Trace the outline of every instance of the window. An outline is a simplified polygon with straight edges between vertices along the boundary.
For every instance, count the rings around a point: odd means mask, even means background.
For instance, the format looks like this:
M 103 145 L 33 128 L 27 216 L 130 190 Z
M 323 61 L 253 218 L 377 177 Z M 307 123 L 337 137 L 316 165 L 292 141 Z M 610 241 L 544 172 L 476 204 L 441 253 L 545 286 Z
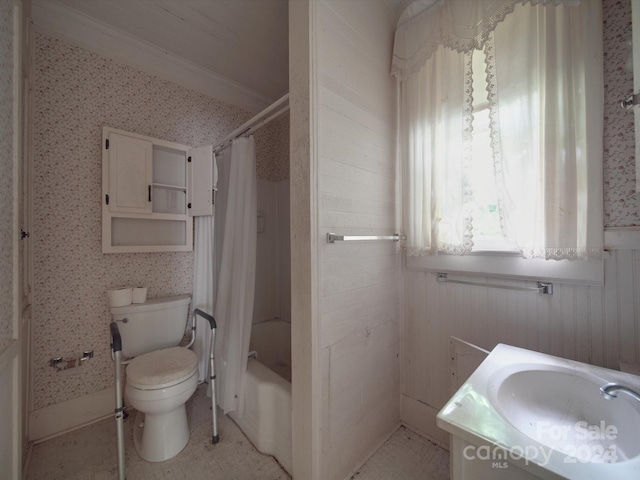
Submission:
M 401 81 L 401 152 L 403 171 L 403 225 L 408 256 L 427 257 L 426 263 L 456 263 L 463 272 L 478 260 L 467 259 L 489 251 L 495 264 L 495 252 L 511 257 L 516 253 L 529 266 L 550 263 L 553 270 L 574 270 L 565 266 L 573 260 L 601 265 L 603 228 L 602 213 L 602 23 L 600 2 L 545 2 L 485 1 L 443 0 L 401 25 L 396 33 L 393 71 Z M 532 276 L 507 266 L 506 275 Z
M 473 245 L 472 252 L 498 251 L 507 252 L 517 252 L 517 245 L 506 237 L 501 224 L 495 178 L 494 165 L 491 144 L 490 114 L 485 67 L 486 56 L 482 50 L 474 50 L 472 53 L 473 77 L 473 109 L 471 155 L 468 175 L 472 193 L 470 209 L 473 220 Z

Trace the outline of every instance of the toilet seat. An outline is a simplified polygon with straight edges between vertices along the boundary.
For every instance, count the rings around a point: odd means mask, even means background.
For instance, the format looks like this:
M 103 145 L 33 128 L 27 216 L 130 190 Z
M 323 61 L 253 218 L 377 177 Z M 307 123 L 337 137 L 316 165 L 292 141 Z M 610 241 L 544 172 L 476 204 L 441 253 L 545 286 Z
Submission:
M 126 383 L 131 387 L 142 390 L 155 390 L 167 388 L 178 384 L 190 378 L 197 370 L 197 357 L 194 352 L 184 347 L 173 347 L 147 353 L 136 357 L 128 364 L 126 371 Z

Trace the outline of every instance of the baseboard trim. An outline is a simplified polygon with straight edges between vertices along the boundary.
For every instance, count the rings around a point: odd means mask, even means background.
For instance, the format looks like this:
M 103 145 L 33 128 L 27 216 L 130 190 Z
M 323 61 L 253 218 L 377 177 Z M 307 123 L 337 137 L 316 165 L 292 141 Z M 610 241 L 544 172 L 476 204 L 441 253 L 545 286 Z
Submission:
M 401 395 L 401 400 L 400 404 L 401 410 L 401 424 L 445 449 L 449 451 L 449 433 L 439 428 L 436 423 L 436 418 L 438 410 L 431 406 L 405 395 Z
M 31 412 L 29 426 L 29 441 L 38 443 L 107 418 L 113 414 L 115 406 L 115 387 L 111 387 L 104 390 L 53 405 Z
M 23 461 L 22 470 L 22 480 L 27 480 L 29 472 L 29 467 L 30 467 L 33 449 L 33 442 L 29 442 L 27 446 L 25 457 Z

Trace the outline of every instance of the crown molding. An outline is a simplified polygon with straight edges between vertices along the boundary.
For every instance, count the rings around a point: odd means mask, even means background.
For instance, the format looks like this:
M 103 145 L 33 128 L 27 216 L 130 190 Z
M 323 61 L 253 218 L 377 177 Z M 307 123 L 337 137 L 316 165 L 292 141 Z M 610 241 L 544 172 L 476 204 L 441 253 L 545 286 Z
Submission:
M 228 78 L 168 52 L 97 20 L 62 5 L 50 1 L 34 0 L 32 14 L 34 29 L 43 35 L 60 39 L 112 59 L 132 66 L 149 73 L 215 98 L 253 112 L 259 111 L 271 104 L 273 100 Z

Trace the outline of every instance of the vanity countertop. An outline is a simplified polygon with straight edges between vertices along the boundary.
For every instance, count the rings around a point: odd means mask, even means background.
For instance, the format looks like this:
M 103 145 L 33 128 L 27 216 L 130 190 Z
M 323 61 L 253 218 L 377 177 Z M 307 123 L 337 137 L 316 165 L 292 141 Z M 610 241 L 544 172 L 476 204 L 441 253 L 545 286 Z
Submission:
M 599 387 L 608 383 L 620 383 L 640 392 L 640 377 L 633 375 L 506 345 L 499 344 L 460 388 L 438 414 L 437 425 L 475 448 L 478 458 L 481 451 L 490 458 L 494 450 L 502 451 L 507 461 L 541 478 L 556 479 L 640 479 L 640 402 L 620 392 L 616 399 L 608 400 L 600 395 Z M 517 375 L 523 373 L 520 390 L 509 391 L 504 385 L 511 388 Z M 547 398 L 554 392 L 558 392 L 561 399 Z M 567 392 L 579 392 L 576 398 Z M 599 438 L 607 438 L 606 442 L 600 442 Z

